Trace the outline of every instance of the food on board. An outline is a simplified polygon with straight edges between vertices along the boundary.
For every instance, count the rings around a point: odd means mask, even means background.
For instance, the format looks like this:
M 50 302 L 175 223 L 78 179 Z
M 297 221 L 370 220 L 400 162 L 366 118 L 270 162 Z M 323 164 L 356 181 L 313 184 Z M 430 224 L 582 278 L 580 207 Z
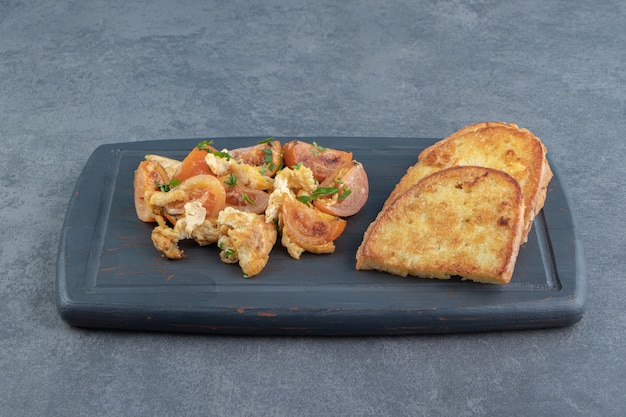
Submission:
M 446 279 L 455 276 L 479 282 L 506 284 L 510 282 L 520 245 L 526 241 L 534 219 L 545 203 L 547 187 L 553 175 L 546 157 L 546 149 L 542 142 L 529 131 L 512 124 L 497 122 L 486 122 L 468 126 L 427 148 L 419 154 L 417 163 L 409 168 L 389 196 L 375 220 L 370 224 L 358 249 L 356 268 L 360 270 L 380 270 L 403 276 L 409 275 L 430 278 Z
M 192 239 L 202 246 L 216 244 L 220 250 L 220 259 L 226 263 L 238 263 L 245 277 L 255 276 L 263 270 L 269 260 L 269 255 L 278 237 L 292 258 L 299 259 L 304 251 L 317 254 L 331 253 L 335 251 L 335 242 L 346 229 L 346 218 L 359 212 L 367 200 L 369 192 L 368 178 L 362 164 L 353 159 L 352 153 L 298 140 L 292 140 L 283 145 L 277 140 L 270 138 L 243 148 L 217 150 L 212 141 L 201 141 L 180 161 L 161 155 L 148 155 L 139 164 L 134 176 L 134 198 L 137 215 L 141 221 L 156 223 L 151 236 L 155 248 L 165 257 L 171 259 L 182 259 L 185 255 L 178 245 L 181 240 Z

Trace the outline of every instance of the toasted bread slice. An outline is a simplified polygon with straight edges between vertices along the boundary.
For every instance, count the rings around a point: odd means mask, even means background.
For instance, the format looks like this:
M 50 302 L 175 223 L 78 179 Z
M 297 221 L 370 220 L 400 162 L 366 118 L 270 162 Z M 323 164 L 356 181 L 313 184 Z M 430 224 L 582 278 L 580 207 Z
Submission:
M 485 122 L 468 126 L 427 148 L 419 154 L 417 164 L 409 168 L 405 175 L 396 186 L 386 202 L 385 207 L 420 180 L 436 171 L 453 166 L 466 165 L 484 166 L 504 171 L 516 179 L 522 187 L 525 201 L 524 235 L 523 242 L 527 240 L 534 218 L 544 205 L 547 187 L 553 175 L 546 158 L 546 149 L 542 142 L 528 130 L 520 128 L 516 125 L 497 122 Z
M 402 276 L 412 275 L 427 278 L 447 279 L 453 276 L 484 283 L 507 284 L 511 278 L 523 235 L 524 217 L 523 193 L 518 182 L 505 172 L 485 167 L 461 166 L 438 171 L 423 179 L 396 198 L 370 225 L 357 252 L 356 270 L 379 270 Z

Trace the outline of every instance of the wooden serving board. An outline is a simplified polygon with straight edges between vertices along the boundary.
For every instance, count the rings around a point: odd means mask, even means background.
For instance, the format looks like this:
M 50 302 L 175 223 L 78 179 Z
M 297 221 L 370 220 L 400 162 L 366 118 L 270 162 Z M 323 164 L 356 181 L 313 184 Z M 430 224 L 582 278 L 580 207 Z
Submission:
M 437 140 L 420 138 L 323 137 L 301 139 L 329 147 L 352 151 L 355 159 L 363 163 L 370 180 L 370 198 L 362 211 L 349 219 L 346 230 L 336 243 L 336 253 L 329 255 L 304 254 L 300 260 L 293 260 L 278 242 L 263 273 L 249 279 L 244 278 L 239 266 L 221 263 L 216 246 L 200 247 L 193 242 L 183 242 L 186 259 L 175 261 L 163 259 L 153 247 L 150 236 L 153 225 L 141 223 L 136 217 L 133 204 L 133 172 L 146 154 L 151 153 L 182 159 L 190 149 L 203 139 L 180 139 L 110 144 L 101 146 L 93 152 L 77 182 L 69 203 L 60 241 L 56 288 L 58 312 L 72 326 L 131 330 L 252 335 L 402 335 L 546 328 L 570 325 L 580 320 L 584 312 L 586 300 L 584 261 L 580 242 L 566 196 L 555 168 L 544 208 L 537 217 L 527 243 L 521 249 L 511 283 L 506 286 L 480 284 L 452 279 L 445 281 L 398 277 L 381 272 L 355 270 L 355 254 L 366 228 L 375 217 L 394 186 L 409 166 L 416 162 L 418 153 Z M 232 149 L 255 144 L 266 137 L 214 138 L 215 147 Z M 292 138 L 275 138 L 284 143 Z

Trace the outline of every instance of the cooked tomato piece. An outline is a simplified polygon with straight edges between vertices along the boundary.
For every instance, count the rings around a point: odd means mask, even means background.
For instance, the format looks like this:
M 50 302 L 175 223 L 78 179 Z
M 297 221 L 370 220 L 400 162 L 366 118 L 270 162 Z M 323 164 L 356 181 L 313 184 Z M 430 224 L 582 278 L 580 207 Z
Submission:
M 247 212 L 251 212 L 259 214 L 264 213 L 269 201 L 269 195 L 267 192 L 249 187 L 243 186 L 238 184 L 232 187 L 226 185 L 226 206 L 233 207 L 241 211 Z
M 177 171 L 173 176 L 172 179 L 179 181 L 183 181 L 196 175 L 212 174 L 210 169 L 205 160 L 206 156 L 208 153 L 207 149 L 216 152 L 218 150 L 208 143 L 195 146 L 183 160 Z
M 187 197 L 185 200 L 177 200 L 165 206 L 166 211 L 170 214 L 174 215 L 182 213 L 186 202 L 199 201 L 207 211 L 206 218 L 217 218 L 218 214 L 225 206 L 225 191 L 223 186 L 219 179 L 212 175 L 202 174 L 193 176 L 183 181 L 169 192 L 174 192 L 180 190 L 184 191 Z
M 156 162 L 144 160 L 139 165 L 134 174 L 134 202 L 137 215 L 139 219 L 145 222 L 155 222 L 153 208 L 146 202 L 152 192 L 159 191 L 159 184 L 166 184 L 170 181 L 164 168 Z
M 362 164 L 356 161 L 352 161 L 352 163 L 337 170 L 326 179 L 320 186 L 324 188 L 335 188 L 339 191 L 335 195 L 328 197 L 323 197 L 313 200 L 314 206 L 323 212 L 336 216 L 343 217 L 351 216 L 359 212 L 367 201 L 369 194 L 369 186 L 367 174 Z
M 291 239 L 296 243 L 305 249 L 315 246 L 324 245 L 337 239 L 343 232 L 346 226 L 346 221 L 340 218 L 322 212 L 296 200 L 286 200 L 281 207 L 281 217 L 283 225 Z
M 280 142 L 276 140 L 269 140 L 252 146 L 234 149 L 229 152 L 237 162 L 255 166 L 262 167 L 262 174 L 267 176 L 272 177 L 282 165 L 282 146 Z
M 301 163 L 312 170 L 314 176 L 319 182 L 323 182 L 331 173 L 344 166 L 349 164 L 352 160 L 352 153 L 344 151 L 323 147 L 315 143 L 310 143 L 299 140 L 294 140 L 285 144 L 283 148 L 284 152 L 284 165 L 290 167 Z

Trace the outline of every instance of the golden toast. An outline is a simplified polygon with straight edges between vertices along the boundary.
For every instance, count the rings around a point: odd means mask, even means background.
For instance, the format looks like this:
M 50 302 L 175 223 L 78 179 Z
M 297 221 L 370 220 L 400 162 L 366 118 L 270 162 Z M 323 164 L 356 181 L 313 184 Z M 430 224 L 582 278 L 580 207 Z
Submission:
M 506 284 L 510 281 L 524 232 L 524 215 L 525 207 L 522 189 L 517 181 L 507 173 L 492 168 L 473 166 L 459 166 L 439 170 L 421 180 L 400 194 L 381 211 L 375 221 L 371 223 L 357 252 L 357 270 L 379 270 L 402 276 L 410 275 L 428 278 L 447 279 L 454 276 L 483 283 Z
M 525 205 L 524 230 L 523 242 L 526 241 L 535 216 L 541 209 L 545 201 L 547 187 L 553 175 L 546 158 L 546 149 L 542 142 L 531 132 L 516 125 L 499 122 L 482 122 L 465 127 L 422 151 L 418 157 L 418 163 L 410 168 L 397 185 L 387 200 L 383 209 L 420 180 L 432 173 L 452 166 L 469 165 L 490 167 L 507 173 L 517 180 L 523 190 Z

